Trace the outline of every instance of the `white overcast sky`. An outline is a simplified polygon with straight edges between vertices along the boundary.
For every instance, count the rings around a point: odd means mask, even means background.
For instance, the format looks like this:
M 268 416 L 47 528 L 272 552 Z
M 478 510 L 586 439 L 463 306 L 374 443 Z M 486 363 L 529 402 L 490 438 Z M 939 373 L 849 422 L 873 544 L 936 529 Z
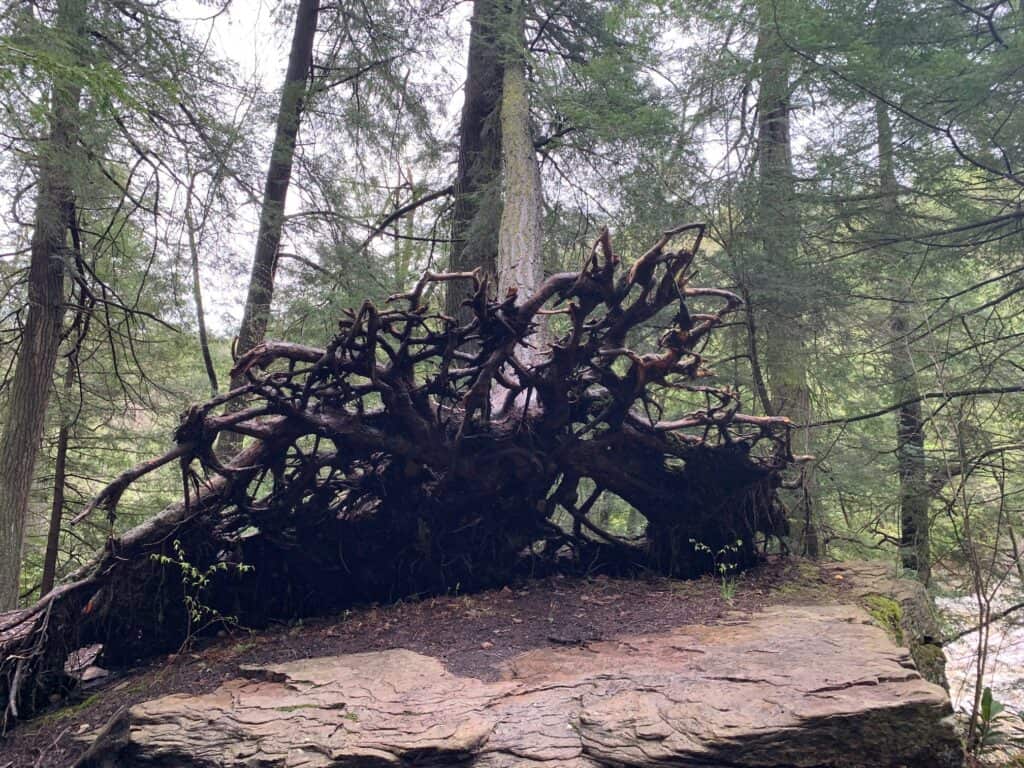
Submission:
M 233 0 L 223 12 L 195 0 L 174 0 L 169 7 L 179 18 L 191 24 L 198 39 L 208 39 L 214 52 L 235 62 L 243 79 L 258 78 L 265 89 L 270 90 L 279 87 L 284 77 L 291 24 L 278 25 L 274 24 L 274 15 L 279 13 L 280 3 L 269 0 Z

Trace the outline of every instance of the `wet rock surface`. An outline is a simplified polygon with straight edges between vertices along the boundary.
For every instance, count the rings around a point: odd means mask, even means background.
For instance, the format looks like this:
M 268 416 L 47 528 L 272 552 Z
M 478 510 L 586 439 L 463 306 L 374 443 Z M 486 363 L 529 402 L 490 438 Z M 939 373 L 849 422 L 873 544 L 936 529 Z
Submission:
M 529 651 L 506 661 L 499 681 L 452 674 L 439 659 L 400 649 L 253 666 L 210 693 L 171 695 L 142 703 L 120 714 L 83 761 L 83 767 L 178 766 L 346 768 L 388 766 L 554 766 L 576 768 L 607 766 L 744 766 L 940 768 L 961 765 L 960 747 L 948 717 L 951 713 L 947 692 L 919 676 L 906 649 L 898 647 L 862 608 L 846 605 L 785 605 L 707 625 L 690 625 L 669 631 Z

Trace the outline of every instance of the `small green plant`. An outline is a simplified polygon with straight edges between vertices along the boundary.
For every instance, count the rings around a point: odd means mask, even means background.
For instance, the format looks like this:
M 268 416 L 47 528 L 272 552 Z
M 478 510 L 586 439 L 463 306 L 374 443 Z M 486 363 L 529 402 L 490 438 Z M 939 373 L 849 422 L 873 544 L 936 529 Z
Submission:
M 975 727 L 975 737 L 972 751 L 976 754 L 982 754 L 1012 742 L 1010 738 L 1012 727 L 1009 721 L 1010 715 L 1003 704 L 994 698 L 990 687 L 985 687 L 976 716 Z
M 724 600 L 731 605 L 735 598 L 738 585 L 736 576 L 739 566 L 736 561 L 743 544 L 742 540 L 738 539 L 732 543 L 724 545 L 717 550 L 712 550 L 708 545 L 692 538 L 689 541 L 695 552 L 705 554 L 711 557 L 714 569 L 721 581 L 721 595 Z
M 231 571 L 242 574 L 255 570 L 252 565 L 223 562 L 214 563 L 202 570 L 190 561 L 180 540 L 176 539 L 172 542 L 174 557 L 162 554 L 154 554 L 150 557 L 157 563 L 177 569 L 180 573 L 184 594 L 183 598 L 188 623 L 183 648 L 189 647 L 195 635 L 214 624 L 238 626 L 237 617 L 224 615 L 204 601 L 204 594 L 216 574 Z

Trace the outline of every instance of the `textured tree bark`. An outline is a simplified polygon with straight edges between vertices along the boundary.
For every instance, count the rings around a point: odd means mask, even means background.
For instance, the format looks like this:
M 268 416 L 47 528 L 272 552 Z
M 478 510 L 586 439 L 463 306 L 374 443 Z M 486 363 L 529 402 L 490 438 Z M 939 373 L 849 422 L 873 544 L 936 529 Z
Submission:
M 503 202 L 498 245 L 497 282 L 498 298 L 514 293 L 522 300 L 533 295 L 544 280 L 542 219 L 543 211 L 543 198 L 540 173 L 530 123 L 530 106 L 521 41 L 523 21 L 520 14 L 511 12 L 508 38 L 515 49 L 508 52 L 503 80 L 500 116 L 502 147 L 502 193 Z M 538 331 L 525 339 L 526 345 L 519 350 L 518 357 L 525 363 L 532 365 L 540 361 L 539 354 L 546 337 L 542 321 Z
M 543 203 L 539 168 L 533 145 L 529 121 L 529 105 L 525 76 L 520 66 L 505 69 L 501 111 L 503 176 L 503 207 L 499 235 L 498 260 L 498 296 L 503 297 L 512 290 L 524 299 L 532 295 L 543 281 L 542 238 L 541 216 Z
M 761 304 L 764 310 L 761 326 L 765 332 L 763 359 L 770 390 L 771 415 L 788 417 L 798 424 L 809 424 L 814 420 L 807 377 L 808 356 L 799 300 L 795 301 L 791 291 L 782 292 L 779 286 L 791 284 L 785 277 L 798 273 L 799 219 L 792 159 L 790 127 L 790 53 L 776 31 L 778 4 L 772 0 L 761 0 L 758 7 L 759 29 L 755 58 L 760 74 L 758 104 L 758 216 L 767 264 L 778 275 L 762 293 Z M 804 465 L 801 469 L 799 488 L 791 501 L 791 514 L 798 528 L 801 551 L 812 558 L 820 555 L 815 508 L 812 467 Z M 798 429 L 794 435 L 794 451 L 811 454 L 810 429 Z
M 906 290 L 897 288 L 893 293 L 888 325 L 890 340 L 890 368 L 895 402 L 905 403 L 898 408 L 896 426 L 900 521 L 900 557 L 903 568 L 916 572 L 919 579 L 925 583 L 930 580 L 929 484 L 925 466 L 923 417 L 915 364 L 906 338 L 909 322 Z M 891 119 L 887 107 L 880 101 L 876 101 L 875 108 L 879 162 L 878 170 L 882 217 L 881 237 L 887 239 L 897 236 L 900 228 L 900 216 Z M 896 270 L 901 255 L 891 248 L 885 249 L 888 269 Z
M 245 306 L 236 345 L 236 355 L 243 355 L 263 340 L 270 315 L 287 195 L 290 182 L 297 138 L 304 109 L 319 12 L 319 0 L 300 0 L 297 10 L 285 81 L 282 89 L 271 156 L 266 179 L 256 247 Z M 233 455 L 242 447 L 240 438 L 226 435 L 218 449 L 225 455 Z M 231 389 L 237 388 L 245 382 L 232 376 Z
M 58 353 L 65 307 L 64 292 L 66 237 L 74 207 L 74 179 L 79 105 L 82 88 L 66 77 L 55 77 L 51 94 L 50 132 L 39 159 L 38 190 L 31 247 L 28 290 L 29 306 L 11 386 L 6 421 L 0 442 L 0 611 L 17 607 L 23 542 L 29 509 L 29 499 Z M 86 0 L 60 0 L 55 24 L 73 51 L 85 31 Z
M 496 277 L 496 258 L 501 205 L 499 182 L 501 171 L 501 139 L 498 113 L 502 90 L 503 68 L 500 39 L 503 12 L 501 0 L 475 0 L 472 16 L 464 102 L 460 125 L 458 164 L 456 177 L 450 267 L 452 272 L 464 272 L 480 266 L 493 287 Z M 446 295 L 446 314 L 463 322 L 472 317 L 472 310 L 461 305 L 466 297 L 465 284 L 449 283 Z

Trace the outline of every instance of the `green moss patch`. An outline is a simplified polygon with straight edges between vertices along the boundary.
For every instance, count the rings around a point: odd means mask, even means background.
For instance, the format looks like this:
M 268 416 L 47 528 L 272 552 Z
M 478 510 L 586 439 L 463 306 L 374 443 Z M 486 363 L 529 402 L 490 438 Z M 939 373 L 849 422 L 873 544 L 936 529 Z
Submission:
M 876 624 L 885 630 L 897 645 L 903 645 L 904 641 L 902 626 L 903 613 L 899 603 L 888 597 L 876 594 L 867 596 L 865 600 L 866 608 Z
M 941 685 L 945 683 L 945 656 L 941 646 L 931 643 L 918 643 L 912 642 L 910 647 L 911 655 L 918 670 L 924 679 L 930 682 Z
M 56 724 L 84 713 L 100 700 L 100 696 L 98 693 L 90 696 L 78 703 L 66 706 L 54 712 L 41 716 L 36 722 L 41 726 Z

